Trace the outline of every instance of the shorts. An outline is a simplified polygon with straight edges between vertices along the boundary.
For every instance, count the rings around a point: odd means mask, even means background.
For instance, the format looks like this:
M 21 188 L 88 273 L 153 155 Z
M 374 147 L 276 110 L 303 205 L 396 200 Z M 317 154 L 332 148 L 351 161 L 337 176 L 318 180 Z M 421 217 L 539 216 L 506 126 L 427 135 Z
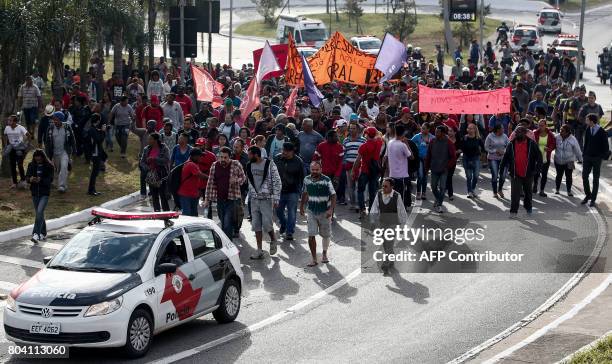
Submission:
M 273 231 L 273 204 L 271 200 L 265 199 L 260 199 L 250 198 L 250 204 L 252 220 L 251 223 L 252 231 L 257 232 L 268 232 Z
M 317 234 L 324 238 L 329 238 L 331 235 L 331 219 L 326 217 L 326 213 L 314 214 L 309 212 L 307 220 L 307 228 L 309 237 L 313 237 L 317 235 Z

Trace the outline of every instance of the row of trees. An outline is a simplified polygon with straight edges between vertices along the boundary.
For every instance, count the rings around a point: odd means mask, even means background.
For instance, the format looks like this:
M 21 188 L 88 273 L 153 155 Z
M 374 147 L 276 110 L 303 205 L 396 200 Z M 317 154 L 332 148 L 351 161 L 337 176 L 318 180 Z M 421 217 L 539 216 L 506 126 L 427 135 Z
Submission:
M 167 14 L 167 9 L 173 1 L 168 0 L 4 0 L 0 2 L 0 16 L 6 21 L 0 22 L 0 112 L 5 115 L 15 112 L 16 92 L 26 76 L 37 70 L 44 79 L 51 73 L 51 89 L 54 97 L 61 97 L 63 77 L 63 60 L 67 53 L 72 49 L 80 53 L 79 66 L 82 80 L 84 79 L 91 60 L 101 63 L 102 56 L 108 53 L 109 45 L 113 47 L 113 71 L 121 73 L 123 52 L 127 50 L 129 62 L 140 68 L 146 63 L 152 68 L 154 62 L 153 53 L 155 41 L 159 36 L 158 12 L 163 11 Z M 100 72 L 98 78 L 103 76 Z

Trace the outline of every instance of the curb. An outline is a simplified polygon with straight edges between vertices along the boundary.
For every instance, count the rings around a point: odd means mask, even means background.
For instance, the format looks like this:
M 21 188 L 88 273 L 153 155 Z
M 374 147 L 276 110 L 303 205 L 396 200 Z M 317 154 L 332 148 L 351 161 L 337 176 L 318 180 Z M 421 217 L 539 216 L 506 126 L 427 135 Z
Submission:
M 47 229 L 50 230 L 57 229 L 69 225 L 81 222 L 86 221 L 91 217 L 91 208 L 92 207 L 57 218 L 46 221 Z M 126 195 L 104 203 L 99 206 L 101 207 L 113 210 L 124 207 L 141 199 L 139 190 L 128 195 Z M 0 244 L 11 240 L 25 237 L 30 235 L 33 228 L 33 224 L 28 225 L 5 231 L 0 232 Z

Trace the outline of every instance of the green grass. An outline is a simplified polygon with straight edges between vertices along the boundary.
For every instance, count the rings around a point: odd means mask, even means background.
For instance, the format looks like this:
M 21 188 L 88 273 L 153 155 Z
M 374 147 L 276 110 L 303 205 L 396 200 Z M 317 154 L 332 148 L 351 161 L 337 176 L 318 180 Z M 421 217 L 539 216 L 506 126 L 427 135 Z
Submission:
M 563 11 L 580 11 L 582 2 L 582 0 L 566 0 L 564 1 L 560 0 L 560 4 L 559 8 Z M 586 0 L 586 7 L 589 8 L 611 3 L 611 0 Z M 551 2 L 547 2 L 555 7 L 556 1 L 552 1 L 552 5 Z
M 602 364 L 606 363 L 608 364 L 612 363 L 612 334 L 601 340 L 600 340 L 596 346 L 584 352 L 578 354 L 571 358 L 568 364 Z
M 332 15 L 330 25 L 330 19 L 329 14 L 310 14 L 305 16 L 311 18 L 320 19 L 324 21 L 328 27 L 331 26 L 331 32 L 340 31 L 347 39 L 355 35 L 364 34 L 372 35 L 382 38 L 385 33 L 384 29 L 387 23 L 385 14 L 375 14 L 369 13 L 363 15 L 360 20 L 360 25 L 363 31 L 358 33 L 354 22 L 351 23 L 351 27 L 348 26 L 348 17 L 344 14 L 340 14 L 340 21 L 336 22 L 335 15 Z M 435 53 L 435 44 L 444 44 L 443 21 L 438 15 L 424 15 L 420 14 L 418 17 L 418 24 L 414 32 L 408 38 L 405 42 L 421 47 L 425 56 L 429 58 Z M 275 38 L 276 34 L 276 27 L 271 27 L 259 20 L 244 23 L 237 27 L 235 31 L 238 34 L 268 38 Z M 484 33 L 485 37 L 494 33 L 500 23 L 499 21 L 487 18 L 485 21 Z M 478 23 L 474 24 L 475 31 L 474 36 L 478 37 Z M 459 27 L 456 23 L 452 27 Z
M 140 175 L 137 158 L 140 146 L 138 138 L 131 133 L 128 144 L 127 159 L 120 159 L 116 141 L 114 153 L 109 153 L 109 158 L 106 164 L 106 172 L 99 174 L 95 188 L 103 194 L 95 197 L 86 195 L 90 172 L 90 165 L 85 163 L 83 158 L 75 158 L 72 164 L 73 168 L 69 174 L 68 185 L 68 192 L 63 194 L 52 188 L 48 206 L 45 213 L 46 219 L 56 218 L 94 206 L 139 190 L 139 181 Z M 2 177 L 0 181 L 0 231 L 6 230 L 34 223 L 34 217 L 30 189 L 22 190 L 10 189 L 11 179 Z M 24 169 L 31 160 L 31 153 L 29 153 L 24 164 Z

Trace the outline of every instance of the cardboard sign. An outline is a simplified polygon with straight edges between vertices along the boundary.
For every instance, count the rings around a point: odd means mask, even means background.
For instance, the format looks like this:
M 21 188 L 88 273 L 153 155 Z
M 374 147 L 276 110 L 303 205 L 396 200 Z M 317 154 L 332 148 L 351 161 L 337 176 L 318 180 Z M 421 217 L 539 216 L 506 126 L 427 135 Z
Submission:
M 466 90 L 446 89 L 433 89 L 419 84 L 419 112 L 430 112 L 452 114 L 485 114 L 508 113 L 511 111 L 511 88 L 498 89 L 489 91 Z
M 376 85 L 383 75 L 381 71 L 375 69 L 376 56 L 363 52 L 356 48 L 340 33 L 336 32 L 317 53 L 308 58 L 308 62 L 317 85 L 324 85 L 333 81 L 338 81 L 349 84 L 360 85 Z M 302 85 L 300 56 L 295 45 L 290 45 L 287 63 L 286 78 L 288 84 L 293 85 Z

